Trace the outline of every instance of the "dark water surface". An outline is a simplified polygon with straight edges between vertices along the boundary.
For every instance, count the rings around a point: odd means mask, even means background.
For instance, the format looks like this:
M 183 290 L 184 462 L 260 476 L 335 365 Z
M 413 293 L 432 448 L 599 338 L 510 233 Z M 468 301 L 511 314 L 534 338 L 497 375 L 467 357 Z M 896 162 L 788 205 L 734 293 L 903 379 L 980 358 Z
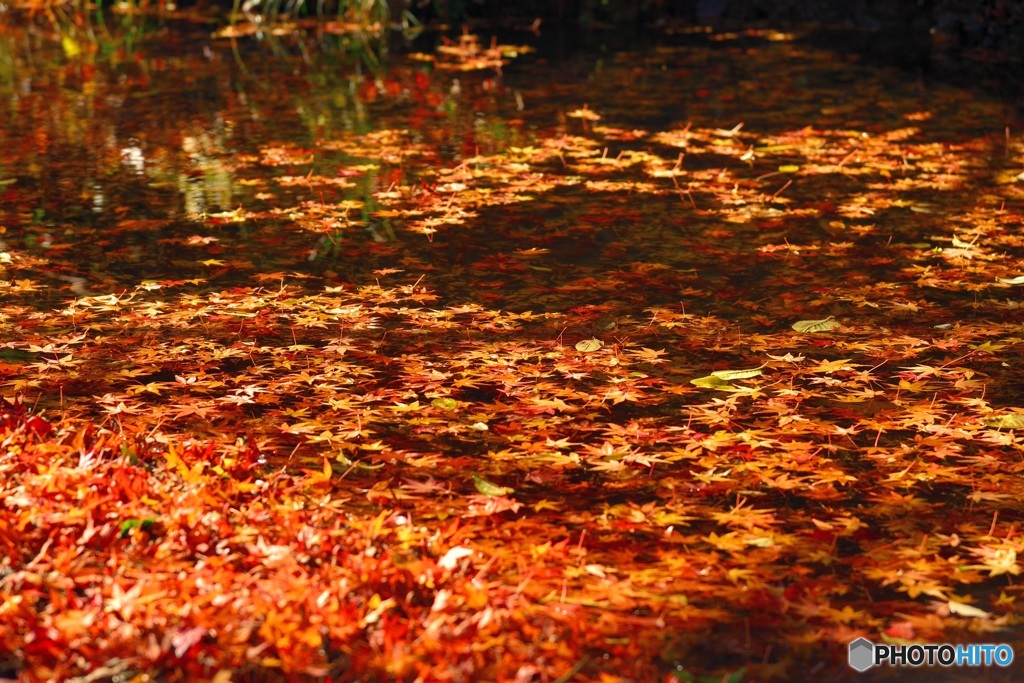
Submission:
M 647 35 L 642 51 L 613 52 L 605 45 L 590 53 L 550 44 L 547 56 L 524 55 L 502 72 L 445 73 L 397 56 L 383 64 L 344 52 L 337 35 L 231 42 L 158 29 L 134 46 L 75 43 L 77 50 L 102 53 L 68 59 L 60 45 L 25 36 L 8 36 L 2 91 L 9 113 L 3 121 L 6 244 L 47 262 L 11 276 L 41 278 L 40 296 L 51 302 L 70 289 L 53 276 L 84 278 L 84 291 L 109 294 L 148 280 L 201 277 L 219 287 L 250 283 L 254 271 L 283 269 L 317 276 L 330 283 L 354 282 L 405 257 L 431 265 L 430 283 L 450 304 L 488 292 L 487 303 L 501 307 L 555 310 L 594 302 L 592 294 L 558 291 L 583 276 L 643 263 L 667 267 L 662 296 L 643 287 L 626 287 L 618 293 L 638 306 L 674 302 L 681 282 L 715 284 L 715 297 L 700 302 L 702 310 L 728 315 L 728 300 L 756 288 L 758 293 L 799 295 L 787 283 L 771 286 L 763 259 L 742 255 L 739 247 L 833 236 L 818 205 L 841 208 L 864 188 L 853 178 L 800 179 L 782 195 L 788 201 L 817 210 L 767 229 L 780 206 L 735 207 L 696 188 L 685 202 L 664 187 L 639 201 L 621 193 L 591 193 L 578 179 L 593 172 L 627 182 L 645 179 L 634 161 L 619 173 L 606 161 L 627 152 L 650 152 L 670 163 L 677 152 L 651 136 L 690 125 L 708 140 L 739 125 L 736 135 L 688 154 L 681 167 L 690 186 L 732 167 L 735 152 L 769 136 L 799 136 L 808 126 L 820 131 L 821 143 L 919 128 L 918 137 L 967 148 L 975 157 L 951 156 L 948 180 L 959 188 L 910 186 L 899 196 L 907 202 L 933 203 L 929 213 L 854 244 L 869 250 L 915 229 L 963 197 L 964 182 L 974 186 L 1008 165 L 1004 139 L 1007 108 L 972 91 L 927 85 L 907 70 L 859 66 L 859 58 L 795 43 L 783 35 L 685 36 L 681 48 Z M 404 229 L 403 220 L 374 216 L 394 203 L 377 196 L 393 185 L 418 185 L 429 193 L 446 172 L 475 155 L 502 154 L 567 135 L 591 136 L 586 154 L 601 157 L 596 164 L 546 163 L 537 170 L 560 179 L 524 201 L 484 203 L 475 219 L 426 241 Z M 332 230 L 316 223 L 315 208 L 306 207 L 309 220 L 297 226 L 288 213 L 299 206 L 349 201 L 361 203 Z M 549 249 L 532 270 L 492 268 L 517 249 Z M 399 131 L 383 163 L 353 140 L 382 131 Z M 771 196 L 787 182 L 787 174 L 730 178 Z M 583 105 L 601 114 L 608 133 L 564 114 Z M 219 271 L 190 260 L 231 253 L 233 266 Z M 214 216 L 239 209 L 265 213 L 254 222 Z M 214 244 L 188 250 L 180 240 L 216 236 Z M 781 166 L 802 156 L 780 148 L 772 156 Z M 488 185 L 485 165 L 475 169 L 480 185 Z M 907 118 L 927 110 L 929 119 L 913 124 Z M 302 183 L 311 172 L 332 182 Z M 847 277 L 839 270 L 816 277 Z

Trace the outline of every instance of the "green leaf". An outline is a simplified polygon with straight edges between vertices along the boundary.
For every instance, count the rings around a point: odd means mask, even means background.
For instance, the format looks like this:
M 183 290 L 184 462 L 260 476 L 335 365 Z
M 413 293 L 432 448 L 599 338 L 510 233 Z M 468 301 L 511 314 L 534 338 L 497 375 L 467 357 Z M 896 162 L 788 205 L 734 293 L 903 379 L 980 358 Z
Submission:
M 37 354 L 19 349 L 11 348 L 0 349 L 0 360 L 9 361 L 25 361 L 37 358 Z
M 731 673 L 722 676 L 712 675 L 702 675 L 696 676 L 682 667 L 673 672 L 674 678 L 684 683 L 740 683 L 745 675 L 746 671 L 745 666 Z
M 432 400 L 430 405 L 433 407 L 442 410 L 453 410 L 458 407 L 458 403 L 456 400 L 446 397 L 440 397 Z
M 719 377 L 712 375 L 696 378 L 691 380 L 690 383 L 701 388 L 724 390 L 729 390 L 737 388 L 727 381 Z
M 124 538 L 128 537 L 133 529 L 140 529 L 145 530 L 150 528 L 155 522 L 157 518 L 151 517 L 147 518 L 141 519 L 136 518 L 125 520 L 120 527 L 120 538 Z
M 1024 414 L 1016 413 L 1006 414 L 1006 415 L 991 417 L 984 420 L 985 424 L 990 427 L 1001 429 L 1024 429 Z
M 834 320 L 832 316 L 827 317 L 829 318 L 818 320 L 810 320 L 798 321 L 791 326 L 795 331 L 803 333 L 813 333 L 829 331 L 840 326 L 840 323 Z
M 475 487 L 477 491 L 486 496 L 495 497 L 506 495 L 514 492 L 513 488 L 501 486 L 483 478 L 475 473 L 472 474 Z

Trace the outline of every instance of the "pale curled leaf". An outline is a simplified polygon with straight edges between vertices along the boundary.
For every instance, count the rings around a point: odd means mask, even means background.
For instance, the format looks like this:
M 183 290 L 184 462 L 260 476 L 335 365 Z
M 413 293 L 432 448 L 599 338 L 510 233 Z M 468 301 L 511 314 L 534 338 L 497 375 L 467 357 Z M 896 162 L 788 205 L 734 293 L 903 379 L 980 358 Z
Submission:
M 576 350 L 582 353 L 587 353 L 596 351 L 602 348 L 604 344 L 601 340 L 595 338 L 579 341 L 575 346 Z
M 719 370 L 711 372 L 711 376 L 724 380 L 729 381 L 742 379 L 746 379 L 762 375 L 762 372 L 760 368 L 751 368 L 753 369 L 733 370 Z
M 949 600 L 948 605 L 950 613 L 959 616 L 977 618 L 985 618 L 990 616 L 990 613 L 986 611 L 968 604 L 952 600 Z
M 745 379 L 762 375 L 761 368 L 752 368 L 754 369 L 734 370 L 723 370 L 713 371 L 710 375 L 698 378 L 692 379 L 691 384 L 703 388 L 727 391 L 738 391 L 741 389 L 729 383 L 734 380 Z
M 473 554 L 473 551 L 468 548 L 461 546 L 457 546 L 448 550 L 442 558 L 438 562 L 438 566 L 443 569 L 452 570 L 456 568 L 460 560 Z
M 829 331 L 839 327 L 840 323 L 836 321 L 831 317 L 819 320 L 807 320 L 799 321 L 793 324 L 792 329 L 801 333 L 813 333 Z

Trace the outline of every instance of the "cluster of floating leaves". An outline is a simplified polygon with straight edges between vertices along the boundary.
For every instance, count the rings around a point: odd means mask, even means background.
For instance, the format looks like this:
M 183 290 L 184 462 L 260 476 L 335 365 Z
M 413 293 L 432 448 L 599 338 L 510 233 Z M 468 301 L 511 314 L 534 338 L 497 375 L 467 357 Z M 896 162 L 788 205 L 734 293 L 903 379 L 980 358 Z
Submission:
M 925 111 L 916 96 L 892 94 L 874 123 L 858 87 L 782 100 L 756 74 L 812 71 L 806 54 L 776 46 L 735 63 L 756 73 L 715 97 L 719 71 L 694 76 L 694 122 L 651 131 L 627 113 L 665 85 L 635 77 L 652 65 L 687 63 L 686 51 L 624 56 L 592 93 L 596 104 L 554 108 L 567 83 L 505 92 L 509 105 L 536 102 L 539 126 L 445 164 L 436 140 L 408 126 L 319 139 L 310 147 L 283 140 L 230 160 L 249 195 L 236 210 L 192 215 L 194 235 L 172 238 L 183 269 L 204 275 L 144 281 L 120 291 L 85 295 L 68 287 L 58 305 L 38 306 L 34 256 L 8 245 L 2 344 L 5 452 L 0 457 L 0 616 L 8 667 L 40 679 L 91 675 L 202 678 L 323 676 L 332 678 L 569 680 L 576 673 L 608 680 L 785 679 L 797 672 L 844 666 L 845 644 L 859 636 L 894 641 L 1019 640 L 1020 500 L 1024 500 L 1019 299 L 1024 150 L 1014 139 L 971 137 L 966 130 L 1000 121 L 997 112 L 948 90 Z M 222 248 L 233 229 L 278 224 L 288 243 L 347 250 L 325 270 L 268 269 Z M 462 94 L 401 69 L 411 82 L 374 82 L 371 96 L 383 108 L 417 90 L 440 111 Z M 738 91 L 760 112 L 743 125 L 711 118 Z M 217 287 L 217 276 L 246 272 L 249 284 Z M 336 174 L 311 171 L 316 158 L 336 160 Z M 459 84 L 493 94 L 493 81 Z M 20 394 L 53 426 L 13 400 Z M 771 120 L 761 99 L 781 109 Z

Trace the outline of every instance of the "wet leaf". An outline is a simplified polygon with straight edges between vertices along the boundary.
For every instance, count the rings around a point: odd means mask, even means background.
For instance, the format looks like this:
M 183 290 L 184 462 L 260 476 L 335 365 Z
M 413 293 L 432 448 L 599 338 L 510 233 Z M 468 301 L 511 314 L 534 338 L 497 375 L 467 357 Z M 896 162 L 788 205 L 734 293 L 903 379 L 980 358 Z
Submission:
M 604 346 L 604 342 L 595 338 L 584 340 L 577 342 L 575 346 L 576 350 L 584 353 L 588 353 L 596 351 L 600 349 Z
M 1012 413 L 986 418 L 984 421 L 987 426 L 999 429 L 1024 429 L 1024 413 Z
M 473 472 L 472 476 L 475 488 L 485 496 L 493 497 L 504 496 L 508 494 L 514 493 L 514 489 L 496 484 L 482 477 Z
M 751 378 L 762 375 L 762 370 L 759 368 L 751 368 L 753 369 L 735 370 L 720 370 L 711 372 L 711 376 L 727 381 Z
M 819 320 L 810 320 L 798 321 L 791 326 L 795 331 L 809 334 L 829 331 L 837 328 L 841 325 L 831 317 Z
M 151 528 L 156 522 L 156 518 L 149 517 L 142 519 L 131 519 L 123 521 L 120 527 L 120 537 L 125 538 L 129 536 L 133 530 L 137 529 L 146 530 Z
M 440 397 L 432 400 L 430 405 L 438 409 L 448 411 L 455 410 L 458 406 L 458 402 L 452 398 L 444 397 Z

